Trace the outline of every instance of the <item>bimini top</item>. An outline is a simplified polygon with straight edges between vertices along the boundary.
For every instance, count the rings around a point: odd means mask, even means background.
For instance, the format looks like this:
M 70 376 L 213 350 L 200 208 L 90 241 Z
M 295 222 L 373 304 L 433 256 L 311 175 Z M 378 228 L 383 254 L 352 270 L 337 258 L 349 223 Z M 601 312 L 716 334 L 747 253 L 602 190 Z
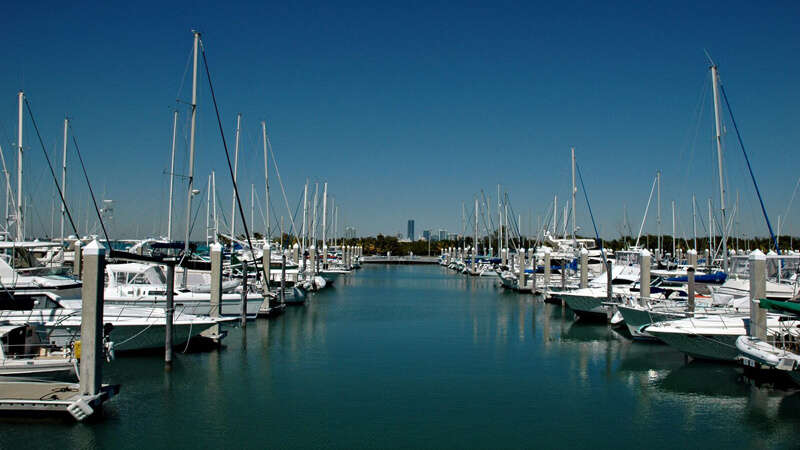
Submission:
M 111 288 L 113 287 L 132 284 L 143 285 L 153 285 L 162 286 L 166 284 L 166 278 L 160 266 L 140 263 L 126 263 L 124 264 L 108 264 L 106 267 L 106 273 L 108 277 L 108 282 L 107 287 Z

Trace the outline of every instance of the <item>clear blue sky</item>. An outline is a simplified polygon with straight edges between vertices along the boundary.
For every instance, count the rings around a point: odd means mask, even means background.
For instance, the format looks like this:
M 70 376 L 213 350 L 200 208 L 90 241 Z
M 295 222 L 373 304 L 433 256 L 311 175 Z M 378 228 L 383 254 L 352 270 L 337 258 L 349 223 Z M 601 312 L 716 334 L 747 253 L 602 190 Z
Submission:
M 233 153 L 237 113 L 243 113 L 240 180 L 249 221 L 251 182 L 263 204 L 263 161 L 259 122 L 265 120 L 293 215 L 306 180 L 327 182 L 339 208 L 339 232 L 344 230 L 344 219 L 362 235 L 405 233 L 408 218 L 416 220 L 416 230 L 462 230 L 462 201 L 471 210 L 475 195 L 485 190 L 495 212 L 497 184 L 507 191 L 516 214 L 543 220 L 555 194 L 562 208 L 570 187 L 569 149 L 574 145 L 601 235 L 617 238 L 624 202 L 634 234 L 638 231 L 656 171 L 662 170 L 662 231 L 671 233 L 670 201 L 675 201 L 686 235 L 691 235 L 691 194 L 696 194 L 707 223 L 707 199 L 712 196 L 718 209 L 711 109 L 705 48 L 715 59 L 773 222 L 785 214 L 800 173 L 797 147 L 800 140 L 800 2 L 709 2 L 354 2 L 2 2 L 0 16 L 3 69 L 0 73 L 0 142 L 10 170 L 14 172 L 17 92 L 24 88 L 47 150 L 59 162 L 63 117 L 69 116 L 96 192 L 116 201 L 113 239 L 166 233 L 167 181 L 175 100 L 190 101 L 190 57 L 193 29 L 201 30 L 228 146 Z M 218 198 L 230 220 L 231 186 L 207 81 L 202 75 L 199 103 L 196 187 L 204 191 L 209 171 L 216 170 Z M 26 117 L 26 183 L 29 235 L 50 234 L 53 187 L 30 119 Z M 768 234 L 728 116 L 726 156 L 729 209 L 739 188 L 741 233 L 764 236 Z M 71 144 L 68 195 L 72 211 L 85 225 L 87 191 Z M 175 235 L 183 235 L 186 183 L 177 183 Z M 271 195 L 277 216 L 289 217 L 271 161 Z M 586 204 L 579 190 L 578 219 L 582 234 L 592 234 Z M 798 235 L 800 204 L 794 204 L 783 230 Z M 188 142 L 180 140 L 176 172 L 186 173 Z M 193 238 L 203 238 L 206 201 L 203 197 Z M 645 230 L 656 232 L 655 204 Z M 260 209 L 256 207 L 256 230 L 264 232 Z M 183 126 L 187 122 L 186 105 L 179 106 Z

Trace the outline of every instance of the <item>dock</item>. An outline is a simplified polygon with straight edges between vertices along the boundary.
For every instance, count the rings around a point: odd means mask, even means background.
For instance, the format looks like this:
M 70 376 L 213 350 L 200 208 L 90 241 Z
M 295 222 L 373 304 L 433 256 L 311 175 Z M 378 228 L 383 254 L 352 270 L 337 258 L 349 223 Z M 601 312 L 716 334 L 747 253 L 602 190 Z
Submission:
M 70 413 L 76 420 L 81 421 L 93 414 L 95 409 L 100 408 L 103 403 L 116 395 L 119 391 L 120 385 L 103 385 L 99 393 L 95 395 L 81 395 L 79 384 L 53 382 L 9 382 L 0 384 L 0 411 L 4 414 L 27 415 L 39 415 L 43 413 Z
M 428 257 L 416 256 L 369 256 L 363 258 L 363 263 L 368 264 L 396 264 L 400 265 L 433 264 L 438 264 L 441 258 L 432 256 Z

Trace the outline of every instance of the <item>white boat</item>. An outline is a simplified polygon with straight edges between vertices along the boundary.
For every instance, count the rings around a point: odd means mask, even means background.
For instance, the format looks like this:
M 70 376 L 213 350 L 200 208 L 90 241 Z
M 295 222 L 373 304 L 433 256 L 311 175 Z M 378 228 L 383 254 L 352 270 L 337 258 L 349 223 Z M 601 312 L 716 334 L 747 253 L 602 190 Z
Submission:
M 751 360 L 759 364 L 788 371 L 798 370 L 800 367 L 800 355 L 778 347 L 772 343 L 762 341 L 758 338 L 747 336 L 739 336 L 736 341 L 736 346 L 743 357 Z
M 106 305 L 124 305 L 157 308 L 166 308 L 166 276 L 158 265 L 135 263 L 124 264 L 108 264 L 106 268 L 107 284 L 104 294 Z M 190 288 L 175 288 L 173 299 L 176 311 L 194 315 L 207 316 L 212 315 L 211 297 L 210 292 L 195 291 Z M 223 293 L 219 309 L 219 316 L 241 317 L 242 295 L 239 293 Z M 263 294 L 247 293 L 246 316 L 251 319 L 256 317 L 264 302 Z
M 80 298 L 82 287 L 82 283 L 68 274 L 68 269 L 43 267 L 29 250 L 47 244 L 39 242 L 12 242 L 0 241 L 0 282 L 6 290 L 19 291 L 31 290 L 36 291 L 47 290 L 55 292 L 64 297 Z
M 674 348 L 694 358 L 722 361 L 736 361 L 740 354 L 735 342 L 739 337 L 748 335 L 750 330 L 750 315 L 741 314 L 739 315 L 710 315 L 655 323 L 645 328 L 648 333 Z M 800 322 L 793 320 L 787 322 L 779 316 L 768 314 L 767 319 L 767 336 L 777 336 L 777 329 L 795 329 Z
M 81 299 L 64 299 L 51 292 L 41 291 L 19 293 L 14 296 L 13 303 L 14 309 L 0 309 L 0 321 L 6 321 L 11 324 L 20 325 L 30 324 L 36 327 L 43 342 L 56 347 L 67 347 L 71 342 L 79 339 L 81 328 Z M 155 308 L 107 305 L 103 308 L 103 322 L 110 333 L 109 339 L 114 340 L 114 350 L 137 350 L 163 348 L 165 341 L 166 313 L 163 308 Z M 234 319 L 216 318 L 187 314 L 176 310 L 173 321 L 173 345 L 183 345 L 191 338 L 213 326 Z M 9 299 L 1 299 L 2 305 Z
M 588 283 L 588 287 L 576 290 L 559 292 L 554 294 L 565 302 L 567 306 L 580 317 L 593 318 L 604 320 L 608 320 L 616 313 L 616 308 L 608 304 L 608 286 L 607 275 L 603 273 Z M 612 268 L 612 283 L 611 290 L 612 302 L 619 302 L 621 298 L 631 294 L 631 289 L 639 282 L 640 274 L 639 265 L 619 265 L 615 264 Z
M 77 359 L 73 356 L 71 351 L 52 351 L 50 347 L 42 342 L 34 327 L 30 325 L 0 325 L 0 376 L 3 381 L 32 381 L 56 381 L 77 382 Z

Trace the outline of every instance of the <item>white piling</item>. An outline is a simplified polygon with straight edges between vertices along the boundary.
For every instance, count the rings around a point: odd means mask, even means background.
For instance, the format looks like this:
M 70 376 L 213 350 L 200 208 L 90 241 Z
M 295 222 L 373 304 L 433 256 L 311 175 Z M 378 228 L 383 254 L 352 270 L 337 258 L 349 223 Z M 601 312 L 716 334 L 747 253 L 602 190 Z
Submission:
M 588 288 L 588 251 L 585 247 L 580 250 L 580 288 Z
M 81 315 L 81 352 L 80 375 L 80 392 L 84 395 L 99 395 L 102 385 L 103 343 L 104 278 L 105 257 L 106 249 L 95 240 L 88 244 L 84 250 L 85 260 L 85 267 L 83 283 L 83 295 Z
M 754 301 L 766 298 L 766 256 L 759 250 L 754 250 L 748 257 L 750 280 L 750 336 L 766 341 L 766 310 L 759 307 Z
M 650 296 L 650 284 L 651 278 L 650 274 L 651 264 L 651 253 L 645 249 L 640 253 L 640 297 L 639 302 L 641 306 L 645 305 Z

